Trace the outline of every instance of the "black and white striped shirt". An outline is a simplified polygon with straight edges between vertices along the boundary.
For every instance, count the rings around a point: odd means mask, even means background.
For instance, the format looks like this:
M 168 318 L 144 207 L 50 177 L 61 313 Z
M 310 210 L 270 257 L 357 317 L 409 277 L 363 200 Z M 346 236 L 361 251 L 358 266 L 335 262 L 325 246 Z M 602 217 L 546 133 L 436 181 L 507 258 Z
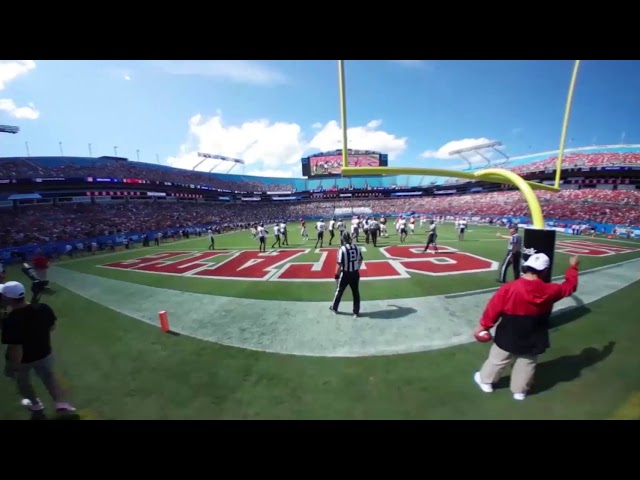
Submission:
M 337 263 L 340 265 L 343 272 L 355 272 L 360 269 L 363 259 L 361 251 L 357 245 L 351 244 L 347 244 L 340 247 L 338 254 Z
M 521 247 L 522 243 L 521 238 L 519 234 L 516 234 L 512 235 L 509 241 L 508 247 L 508 251 L 512 253 L 519 252 L 521 251 Z

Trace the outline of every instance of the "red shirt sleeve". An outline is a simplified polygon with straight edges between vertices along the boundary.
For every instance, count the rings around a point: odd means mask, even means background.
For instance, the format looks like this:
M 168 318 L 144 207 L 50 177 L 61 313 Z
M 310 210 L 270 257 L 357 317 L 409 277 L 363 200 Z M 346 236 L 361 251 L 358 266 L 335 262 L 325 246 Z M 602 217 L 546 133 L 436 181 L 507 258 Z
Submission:
M 552 296 L 552 300 L 554 303 L 564 298 L 571 296 L 577 290 L 578 282 L 578 271 L 577 267 L 571 266 L 565 271 L 565 279 L 563 283 L 551 283 L 547 284 L 549 291 Z
M 481 317 L 480 324 L 482 327 L 488 330 L 494 326 L 503 314 L 503 309 L 506 294 L 509 288 L 509 283 L 501 287 L 497 290 L 489 301 Z

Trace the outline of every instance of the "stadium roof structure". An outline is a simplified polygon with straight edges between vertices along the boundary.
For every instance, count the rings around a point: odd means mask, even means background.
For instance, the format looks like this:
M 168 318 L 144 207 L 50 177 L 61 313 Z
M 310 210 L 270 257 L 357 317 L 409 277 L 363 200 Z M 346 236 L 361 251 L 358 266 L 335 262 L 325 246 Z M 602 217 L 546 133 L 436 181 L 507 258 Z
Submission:
M 470 153 L 472 152 L 478 155 L 487 162 L 484 166 L 486 168 L 490 166 L 493 162 L 494 166 L 503 165 L 509 162 L 509 157 L 503 152 L 496 147 L 504 146 L 501 141 L 495 141 L 490 143 L 480 144 L 466 148 L 454 150 L 449 152 L 449 156 L 459 155 L 469 166 L 473 170 L 473 165 L 471 161 L 462 154 L 466 153 Z M 493 161 L 482 153 L 482 150 L 486 150 L 491 148 L 505 159 L 500 163 Z
M 193 171 L 204 162 L 208 159 L 219 160 L 219 162 L 215 163 L 208 173 L 210 173 L 218 166 L 223 162 L 231 162 L 232 164 L 228 171 L 224 174 L 229 174 L 234 167 L 239 164 L 243 165 L 245 164 L 244 160 L 229 157 L 216 154 L 210 154 L 206 153 L 198 152 L 198 157 L 203 159 L 195 165 L 192 170 Z
M 20 129 L 19 127 L 15 126 L 4 125 L 0 125 L 0 133 L 6 133 L 15 134 L 19 133 Z

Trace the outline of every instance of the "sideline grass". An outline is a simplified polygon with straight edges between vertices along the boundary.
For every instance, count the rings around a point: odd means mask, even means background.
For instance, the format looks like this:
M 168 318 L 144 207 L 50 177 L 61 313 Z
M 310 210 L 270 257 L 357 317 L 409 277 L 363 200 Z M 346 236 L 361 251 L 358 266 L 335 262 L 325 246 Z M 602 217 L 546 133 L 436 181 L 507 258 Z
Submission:
M 638 345 L 640 341 L 640 325 L 633 313 L 640 290 L 640 283 L 636 283 L 606 298 L 558 318 L 560 325 L 552 334 L 552 348 L 541 360 L 537 384 L 544 391 L 521 402 L 514 402 L 506 389 L 502 389 L 490 395 L 481 393 L 470 378 L 487 354 L 487 345 L 474 344 L 418 354 L 350 359 L 299 357 L 263 353 L 221 346 L 186 337 L 169 336 L 150 326 L 124 316 L 54 285 L 58 293 L 46 299 L 58 313 L 61 324 L 54 335 L 60 370 L 71 387 L 72 399 L 79 408 L 103 419 L 420 419 L 600 419 L 609 418 L 640 387 Z M 4 377 L 0 382 L 0 419 L 29 418 L 20 407 L 12 384 Z M 43 401 L 49 400 L 38 383 L 37 387 Z

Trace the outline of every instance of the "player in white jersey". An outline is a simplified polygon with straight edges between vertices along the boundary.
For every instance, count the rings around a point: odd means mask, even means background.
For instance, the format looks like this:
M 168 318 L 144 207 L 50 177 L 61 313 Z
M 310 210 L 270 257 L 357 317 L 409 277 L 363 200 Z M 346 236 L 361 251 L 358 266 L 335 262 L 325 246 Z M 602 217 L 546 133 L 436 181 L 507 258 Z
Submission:
M 215 248 L 215 243 L 213 231 L 211 228 L 207 231 L 210 243 L 208 249 L 210 250 L 214 250 Z
M 433 244 L 435 251 L 435 253 L 438 253 L 438 248 L 436 243 L 437 235 L 437 231 L 436 224 L 434 220 L 431 220 L 430 223 L 427 243 L 424 250 L 423 249 L 423 253 L 428 252 L 429 246 Z
M 422 228 L 426 222 L 426 218 L 423 214 L 420 218 L 420 227 Z
M 264 252 L 266 252 L 266 236 L 267 232 L 263 224 L 261 224 L 257 227 L 257 231 L 259 242 L 259 251 Z
M 383 216 L 382 216 L 379 221 L 380 231 L 380 235 L 383 236 L 388 237 L 387 224 L 386 226 L 387 221 L 385 217 Z
M 332 239 L 333 240 L 335 235 L 336 219 L 334 218 L 332 218 L 329 223 L 329 229 L 328 227 L 330 237 L 329 240 L 329 244 L 331 247 L 332 243 Z
M 397 230 L 399 231 L 401 244 L 405 242 L 407 236 L 407 232 L 406 221 L 403 216 L 398 219 Z
M 359 231 L 360 233 L 359 226 L 359 219 L 355 218 L 353 218 L 351 222 L 351 238 L 352 240 L 359 241 Z
M 282 244 L 288 246 L 289 246 L 288 241 L 288 236 L 287 225 L 285 221 L 283 221 L 285 220 L 281 221 L 279 225 L 280 229 L 280 233 L 282 240 Z
M 257 239 L 257 228 L 254 224 L 250 229 L 251 236 L 253 239 Z
M 320 244 L 320 248 L 324 247 L 323 246 L 323 241 L 324 233 L 326 229 L 326 225 L 322 218 L 321 220 L 316 223 L 315 228 L 317 231 L 317 240 L 314 248 L 318 248 L 318 244 Z
M 415 218 L 412 216 L 409 221 L 409 225 L 410 233 L 413 234 L 415 233 Z
M 400 218 L 396 218 L 395 223 L 394 221 L 395 230 L 396 234 L 399 234 L 400 230 Z
M 275 240 L 271 248 L 274 249 L 277 243 L 278 248 L 282 247 L 281 246 L 281 237 L 280 226 L 277 222 L 274 226 L 274 234 Z
M 306 225 L 306 221 L 303 219 L 301 219 L 301 225 L 300 223 L 301 229 L 301 235 L 302 237 L 305 241 L 308 240 L 308 235 Z
M 458 239 L 459 241 L 463 241 L 466 228 L 467 228 L 467 222 L 465 218 L 459 220 L 458 227 Z

